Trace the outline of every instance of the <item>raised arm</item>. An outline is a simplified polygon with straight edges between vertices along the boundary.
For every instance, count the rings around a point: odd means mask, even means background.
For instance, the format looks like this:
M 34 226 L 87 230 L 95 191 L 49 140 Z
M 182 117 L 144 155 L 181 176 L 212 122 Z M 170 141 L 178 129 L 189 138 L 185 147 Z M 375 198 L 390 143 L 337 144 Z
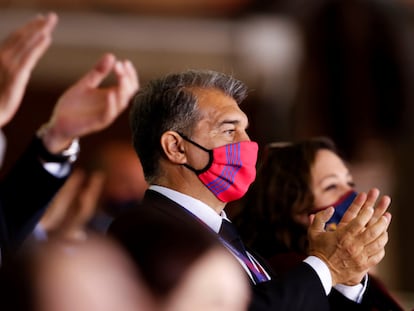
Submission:
M 94 67 L 90 70 L 73 85 L 67 89 L 57 101 L 49 121 L 42 126 L 38 132 L 38 139 L 34 140 L 25 153 L 14 166 L 0 187 L 0 247 L 10 245 L 14 248 L 32 231 L 35 225 L 44 212 L 47 205 L 68 177 L 69 170 L 63 175 L 56 175 L 46 170 L 45 162 L 59 158 L 75 139 L 97 132 L 107 127 L 126 109 L 131 98 L 136 92 L 139 86 L 136 71 L 131 62 L 127 60 L 121 61 L 116 59 L 114 55 L 108 53 L 103 56 Z M 100 83 L 112 72 L 116 75 L 116 82 L 106 87 L 100 87 Z M 61 166 L 70 167 L 69 163 L 61 163 Z M 46 149 L 47 159 L 42 157 L 46 152 L 42 149 Z

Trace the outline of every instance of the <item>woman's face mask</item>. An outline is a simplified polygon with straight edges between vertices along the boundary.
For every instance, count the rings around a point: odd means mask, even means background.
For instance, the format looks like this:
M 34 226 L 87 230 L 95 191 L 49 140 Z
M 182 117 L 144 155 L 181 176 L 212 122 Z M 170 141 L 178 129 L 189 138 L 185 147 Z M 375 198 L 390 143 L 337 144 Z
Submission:
M 336 230 L 336 226 L 341 220 L 343 216 L 347 210 L 354 200 L 358 193 L 353 190 L 352 190 L 346 193 L 335 202 L 327 206 L 320 208 L 318 208 L 318 211 L 323 210 L 330 207 L 331 206 L 333 206 L 335 210 L 333 215 L 326 223 L 326 227 L 325 225 L 326 230 Z

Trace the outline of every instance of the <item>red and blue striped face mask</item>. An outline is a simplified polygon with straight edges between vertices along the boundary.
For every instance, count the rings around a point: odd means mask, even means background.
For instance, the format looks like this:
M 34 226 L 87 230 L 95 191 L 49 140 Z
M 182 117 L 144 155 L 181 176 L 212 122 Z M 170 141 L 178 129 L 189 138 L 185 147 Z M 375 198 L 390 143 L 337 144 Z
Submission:
M 256 177 L 256 166 L 258 151 L 258 146 L 256 142 L 249 141 L 245 141 L 229 144 L 213 149 L 207 149 L 179 133 L 183 138 L 199 148 L 205 151 L 209 154 L 209 162 L 203 169 L 197 170 L 187 164 L 182 164 L 193 171 L 203 183 L 217 198 L 223 202 L 228 202 L 236 200 L 242 197 L 247 191 L 249 187 Z

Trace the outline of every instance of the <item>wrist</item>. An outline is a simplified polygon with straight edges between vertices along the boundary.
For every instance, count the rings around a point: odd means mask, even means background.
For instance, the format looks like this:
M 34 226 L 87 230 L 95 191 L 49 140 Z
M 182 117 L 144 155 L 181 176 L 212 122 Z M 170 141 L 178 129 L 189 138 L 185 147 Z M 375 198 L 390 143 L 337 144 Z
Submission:
M 63 152 L 70 147 L 75 138 L 71 138 L 65 137 L 58 133 L 56 131 L 53 126 L 47 123 L 41 126 L 36 133 L 37 137 L 42 140 L 43 146 L 47 149 L 49 153 L 54 154 L 59 154 Z
M 72 163 L 76 160 L 80 151 L 79 141 L 77 138 L 69 140 L 59 139 L 53 134 L 51 128 L 46 124 L 39 129 L 36 134 L 36 147 L 38 151 L 40 159 L 45 162 L 52 162 L 59 163 L 68 162 Z
M 337 270 L 331 263 L 325 255 L 320 252 L 314 251 L 309 251 L 309 256 L 314 256 L 316 257 L 324 263 L 328 269 L 331 278 L 331 282 L 332 286 L 335 286 L 337 283 L 338 285 L 337 274 Z

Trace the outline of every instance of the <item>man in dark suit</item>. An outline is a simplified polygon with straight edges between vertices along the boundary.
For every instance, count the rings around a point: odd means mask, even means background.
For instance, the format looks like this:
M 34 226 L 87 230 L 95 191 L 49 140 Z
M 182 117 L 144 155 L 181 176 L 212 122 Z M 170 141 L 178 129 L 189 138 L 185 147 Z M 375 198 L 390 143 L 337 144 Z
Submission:
M 25 152 L 0 184 L 0 254 L 16 249 L 32 230 L 56 192 L 63 184 L 71 171 L 71 164 L 76 158 L 79 151 L 78 138 L 101 130 L 109 126 L 128 105 L 131 98 L 138 88 L 138 79 L 133 65 L 128 61 L 117 60 L 113 54 L 105 54 L 91 70 L 61 95 L 56 104 L 49 121 L 42 126 Z M 45 16 L 38 16 L 9 35 L 0 47 L 0 84 L 0 128 L 10 121 L 20 105 L 32 69 L 48 47 L 51 39 L 51 34 L 57 22 L 57 14 L 51 13 Z M 118 79 L 114 84 L 105 88 L 99 88 L 99 84 L 113 71 Z
M 336 231 L 325 232 L 324 225 L 334 212 L 332 208 L 321 212 L 316 215 L 309 231 L 310 247 L 310 256 L 282 280 L 273 274 L 259 257 L 244 248 L 224 211 L 227 202 L 236 200 L 243 196 L 254 179 L 258 148 L 256 143 L 251 141 L 247 133 L 248 119 L 239 106 L 247 94 L 247 89 L 242 82 L 223 74 L 210 71 L 189 71 L 172 75 L 151 82 L 138 93 L 130 113 L 134 147 L 140 159 L 146 179 L 150 184 L 141 206 L 134 211 L 118 217 L 108 231 L 123 244 L 132 254 L 138 251 L 131 249 L 130 236 L 142 214 L 153 214 L 163 221 L 179 222 L 184 225 L 195 223 L 217 237 L 233 254 L 245 270 L 251 280 L 253 295 L 250 310 L 329 310 L 327 295 L 334 284 L 344 284 L 348 291 L 343 295 L 349 295 L 357 304 L 365 289 L 364 278 L 369 268 L 377 264 L 384 256 L 384 247 L 387 241 L 387 230 L 391 217 L 387 210 L 390 201 L 386 198 L 380 199 L 374 212 L 374 208 L 380 192 L 374 188 L 368 194 L 362 193 L 356 199 Z M 135 237 L 142 240 L 146 237 Z

